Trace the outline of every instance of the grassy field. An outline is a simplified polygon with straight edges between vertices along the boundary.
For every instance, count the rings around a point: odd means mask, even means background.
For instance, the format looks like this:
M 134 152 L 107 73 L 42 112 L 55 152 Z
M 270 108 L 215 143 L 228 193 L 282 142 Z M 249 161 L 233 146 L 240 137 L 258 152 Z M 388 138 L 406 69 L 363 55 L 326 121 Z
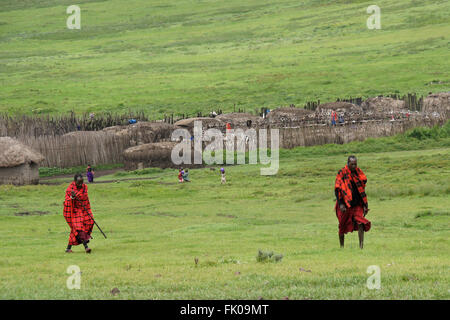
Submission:
M 77 112 L 143 110 L 152 117 L 160 117 L 165 113 L 190 113 L 220 108 L 231 112 L 234 106 L 248 110 L 292 104 L 300 105 L 315 98 L 324 101 L 351 96 L 374 96 L 380 94 L 416 92 L 420 94 L 450 90 L 449 19 L 450 2 L 439 0 L 428 1 L 380 0 L 375 3 L 381 8 L 381 30 L 369 30 L 366 25 L 369 14 L 365 11 L 372 1 L 272 0 L 187 1 L 183 0 L 152 1 L 142 0 L 76 1 L 81 9 L 81 30 L 69 30 L 66 26 L 66 8 L 75 2 L 67 0 L 32 0 L 24 1 L 2 0 L 0 9 L 0 111 L 12 113 L 61 113 L 73 109 Z
M 191 183 L 178 184 L 174 169 L 155 169 L 133 172 L 119 171 L 112 175 L 100 177 L 98 181 L 144 177 L 152 179 L 89 185 L 90 198 L 96 220 L 107 235 L 105 240 L 95 228 L 91 255 L 86 255 L 81 247 L 75 247 L 73 255 L 64 253 L 69 231 L 62 215 L 62 200 L 70 178 L 59 180 L 62 184 L 18 187 L 0 185 L 0 299 L 282 299 L 287 296 L 291 299 L 450 299 L 450 280 L 449 276 L 450 138 L 445 133 L 426 135 L 432 131 L 417 129 L 410 134 L 339 145 L 328 145 L 280 151 L 280 171 L 275 176 L 260 176 L 258 164 L 227 167 L 227 185 L 221 185 L 219 170 L 203 169 L 190 170 Z M 346 248 L 339 249 L 333 194 L 335 174 L 345 165 L 348 154 L 357 154 L 359 166 L 368 176 L 367 194 L 371 210 L 367 216 L 372 222 L 372 229 L 366 234 L 364 251 L 359 249 L 356 232 L 346 236 Z M 82 273 L 80 290 L 70 290 L 66 288 L 67 268 L 71 265 L 79 266 Z M 381 271 L 381 290 L 370 290 L 366 287 L 367 267 L 378 265 Z M 258 249 L 284 255 L 280 262 L 256 262 Z M 109 291 L 117 287 L 121 292 L 114 296 Z

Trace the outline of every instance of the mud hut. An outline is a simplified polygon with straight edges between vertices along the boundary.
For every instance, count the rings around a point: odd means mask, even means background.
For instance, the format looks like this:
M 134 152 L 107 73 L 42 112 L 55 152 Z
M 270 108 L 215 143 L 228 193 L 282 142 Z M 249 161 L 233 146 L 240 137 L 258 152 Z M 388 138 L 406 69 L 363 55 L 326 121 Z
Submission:
M 170 141 L 168 142 L 161 142 L 145 144 L 129 148 L 123 152 L 124 164 L 125 170 L 132 170 L 141 169 L 149 167 L 170 168 L 177 168 L 181 167 L 186 168 L 200 167 L 203 165 L 194 165 L 194 151 L 191 145 L 191 164 L 177 164 L 172 161 L 172 150 L 180 143 Z
M 18 141 L 9 137 L 0 137 L 0 184 L 7 184 L 20 185 L 35 184 L 39 183 L 39 164 L 44 158 L 42 155 L 32 150 Z
M 321 104 L 318 106 L 317 110 L 322 111 L 335 110 L 333 111 L 340 112 L 363 111 L 362 110 L 362 108 L 354 104 L 347 102 L 340 101 L 336 102 L 332 102 Z
M 331 113 L 333 110 L 337 113 L 339 117 L 343 117 L 344 121 L 357 121 L 363 119 L 363 111 L 362 107 L 356 105 L 348 102 L 339 101 L 337 102 L 331 102 L 323 104 L 320 104 L 317 108 L 316 112 L 316 116 L 321 119 L 327 121 L 325 122 L 331 121 Z
M 424 99 L 423 106 L 423 112 L 428 113 L 433 113 L 439 117 L 441 117 L 444 119 L 448 119 L 450 116 L 450 92 L 442 92 L 435 94 L 430 94 Z
M 261 117 L 257 116 L 248 113 L 244 113 L 232 112 L 234 113 L 223 114 L 216 116 L 216 118 L 224 123 L 230 123 L 231 127 L 231 128 L 235 129 L 236 128 L 240 128 L 245 129 L 245 128 L 258 126 L 262 124 L 263 120 Z
M 267 114 L 267 119 L 268 123 L 275 126 L 278 124 L 282 126 L 293 125 L 297 125 L 302 122 L 307 122 L 315 119 L 315 115 L 314 111 L 302 108 L 292 107 L 281 107 L 272 111 Z
M 222 131 L 223 132 L 225 132 L 226 125 L 227 124 L 216 118 L 202 117 L 194 117 L 196 118 L 191 118 L 180 120 L 174 123 L 176 129 L 180 128 L 181 129 L 187 129 L 190 133 L 192 136 L 193 134 L 194 125 L 195 121 L 201 121 L 203 134 L 206 130 L 207 130 L 211 128 L 215 128 Z
M 103 129 L 103 132 L 112 133 L 117 136 L 124 137 L 124 136 L 129 138 L 131 142 L 131 145 L 137 145 L 165 141 L 169 141 L 171 136 L 172 131 L 176 128 L 174 125 L 162 122 L 150 122 L 140 121 L 135 124 L 129 125 L 123 125 L 110 127 Z
M 389 97 L 378 96 L 378 97 L 369 98 L 364 101 L 361 106 L 364 112 L 381 113 L 398 112 L 405 108 L 405 101 L 401 100 L 394 99 Z

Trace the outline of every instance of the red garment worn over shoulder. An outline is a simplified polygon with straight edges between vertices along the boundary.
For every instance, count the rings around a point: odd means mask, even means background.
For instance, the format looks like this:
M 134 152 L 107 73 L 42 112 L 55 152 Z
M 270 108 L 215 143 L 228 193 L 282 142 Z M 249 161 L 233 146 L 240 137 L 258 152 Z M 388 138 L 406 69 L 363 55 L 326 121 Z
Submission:
M 367 181 L 366 175 L 358 168 L 353 172 L 346 166 L 337 173 L 335 184 L 335 190 L 338 190 L 339 198 L 341 202 L 345 203 L 347 208 L 346 212 L 341 212 L 338 201 L 336 201 L 335 207 L 336 215 L 339 221 L 339 234 L 341 235 L 346 233 L 355 231 L 358 229 L 358 225 L 363 224 L 365 231 L 369 231 L 371 227 L 371 222 L 364 217 L 363 206 L 368 206 L 367 195 L 366 197 L 365 188 Z M 352 208 L 350 204 L 352 200 L 352 187 L 351 182 L 354 182 L 363 201 L 363 205 L 359 205 Z
M 339 192 L 339 196 L 340 200 L 344 202 L 348 208 L 352 199 L 352 191 L 351 181 L 354 182 L 363 201 L 364 206 L 368 207 L 367 197 L 365 191 L 365 187 L 367 182 L 367 178 L 365 174 L 357 167 L 354 173 L 348 168 L 348 164 L 344 168 L 339 171 L 336 177 L 335 184 L 335 190 L 337 189 Z M 336 201 L 336 206 L 338 205 Z
M 71 232 L 69 238 L 69 244 L 74 245 L 80 244 L 84 241 L 88 241 L 91 237 L 92 230 L 94 222 L 92 218 L 92 213 L 89 200 L 87 187 L 84 183 L 79 190 L 73 181 L 69 186 L 66 191 L 64 205 L 64 210 L 63 214 L 71 229 Z M 72 190 L 75 194 L 77 199 L 71 199 Z

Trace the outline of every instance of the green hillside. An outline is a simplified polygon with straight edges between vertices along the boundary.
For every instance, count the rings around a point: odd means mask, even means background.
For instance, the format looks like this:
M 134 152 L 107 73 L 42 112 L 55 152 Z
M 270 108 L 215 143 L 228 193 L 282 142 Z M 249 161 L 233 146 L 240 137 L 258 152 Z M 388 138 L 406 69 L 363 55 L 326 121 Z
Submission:
M 66 28 L 67 8 L 74 1 L 62 0 L 23 1 L 1 0 L 0 8 L 0 112 L 59 113 L 74 109 L 78 112 L 144 110 L 152 116 L 159 117 L 165 113 L 191 113 L 220 108 L 230 112 L 234 105 L 247 110 L 293 104 L 299 105 L 318 98 L 324 101 L 351 96 L 372 96 L 380 94 L 416 92 L 420 94 L 450 90 L 449 19 L 450 1 L 376 1 L 381 10 L 381 30 L 368 30 L 366 23 L 369 15 L 366 10 L 373 1 L 267 0 L 188 1 L 184 0 L 150 1 L 143 0 L 77 1 L 81 9 L 81 30 L 70 30 Z

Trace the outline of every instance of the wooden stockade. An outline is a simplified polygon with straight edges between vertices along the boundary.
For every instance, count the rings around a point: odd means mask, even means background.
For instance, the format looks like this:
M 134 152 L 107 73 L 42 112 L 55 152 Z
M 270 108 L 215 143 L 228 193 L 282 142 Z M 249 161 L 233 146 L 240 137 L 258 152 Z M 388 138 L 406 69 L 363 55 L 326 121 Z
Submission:
M 404 132 L 418 126 L 423 126 L 444 125 L 443 119 L 424 119 L 407 120 L 393 121 L 395 122 L 376 120 L 363 121 L 354 123 L 350 122 L 340 125 L 334 126 L 324 125 L 312 125 L 294 128 L 290 127 L 279 129 L 280 144 L 280 148 L 293 148 L 299 146 L 309 146 L 326 144 L 331 143 L 338 144 L 342 144 L 354 141 L 362 141 L 368 138 L 389 136 Z
M 43 135 L 48 136 L 55 136 L 64 134 L 75 131 L 99 131 L 107 127 L 128 124 L 129 119 L 134 119 L 138 121 L 150 121 L 148 116 L 143 111 L 135 112 L 124 113 L 126 114 L 101 113 L 93 115 L 85 113 L 77 117 L 73 111 L 66 115 L 52 116 L 42 116 L 14 115 L 0 114 L 0 136 L 8 136 L 12 137 L 27 136 L 31 136 L 38 137 Z M 406 95 L 392 94 L 386 96 L 398 100 L 403 100 L 405 103 L 405 109 L 412 111 L 422 111 L 424 102 L 423 96 L 419 97 L 414 93 L 409 93 Z M 180 120 L 192 117 L 204 117 L 210 115 L 205 115 L 200 112 L 193 114 L 178 114 L 176 118 L 173 113 L 170 115 L 164 115 L 164 122 L 172 124 Z M 342 99 L 338 98 L 336 101 L 348 102 L 360 106 L 363 101 L 363 97 L 351 97 Z M 320 100 L 315 101 L 308 101 L 304 106 L 305 109 L 315 111 L 320 104 Z M 268 108 L 262 107 L 259 112 L 255 109 L 255 113 L 260 115 L 267 114 Z M 223 113 L 222 108 L 215 111 L 218 116 Z M 238 108 L 237 112 L 241 113 L 245 113 L 245 109 Z M 235 104 L 232 111 L 236 112 L 236 106 Z
M 318 105 L 320 105 L 320 100 L 316 101 L 318 102 L 314 101 L 308 102 L 304 105 L 304 107 L 306 110 L 310 110 L 314 111 L 316 110 Z
M 386 95 L 396 100 L 403 100 L 405 103 L 405 108 L 411 111 L 422 111 L 423 105 L 423 95 L 419 99 L 415 93 L 409 93 L 406 95 L 401 96 L 397 94 Z M 351 97 L 347 99 L 336 98 L 336 102 L 346 102 L 354 104 L 360 107 L 364 101 L 362 97 Z M 304 106 L 305 109 L 315 111 L 320 104 L 320 100 L 316 101 L 311 101 L 307 102 Z M 381 94 L 380 97 L 384 97 Z
M 51 136 L 29 137 L 21 137 L 17 138 L 19 141 L 44 155 L 45 159 L 39 164 L 44 167 L 56 167 L 65 168 L 89 164 L 94 165 L 119 163 L 123 163 L 123 151 L 132 146 L 129 137 L 125 136 L 119 136 L 103 132 L 92 132 L 86 131 L 84 132 L 79 132 L 75 135 Z
M 442 124 L 448 119 L 449 109 L 450 93 L 429 94 L 425 99 L 414 94 L 400 95 L 394 94 L 387 97 L 379 96 L 362 101 L 361 97 L 351 97 L 347 99 L 339 99 L 335 102 L 321 104 L 320 100 L 307 102 L 303 108 L 298 108 L 293 105 L 272 110 L 264 108 L 254 110 L 255 115 L 245 114 L 243 109 L 234 107 L 236 113 L 224 114 L 220 108 L 215 113 L 220 117 L 225 116 L 220 127 L 225 131 L 225 123 L 230 122 L 233 128 L 247 127 L 250 118 L 252 128 L 258 130 L 262 128 L 280 128 L 281 147 L 289 148 L 295 146 L 329 143 L 343 143 L 356 139 L 398 133 L 412 126 L 428 125 L 437 121 Z M 211 118 L 212 112 L 207 116 L 199 112 L 189 114 L 165 115 L 164 120 L 150 123 L 144 112 L 121 114 L 106 113 L 91 115 L 87 113 L 77 116 L 73 112 L 65 115 L 55 116 L 13 116 L 0 114 L 0 135 L 13 137 L 45 156 L 46 160 L 41 165 L 51 167 L 70 167 L 89 164 L 95 165 L 117 163 L 123 163 L 123 151 L 130 147 L 148 143 L 170 141 L 170 135 L 174 128 L 173 124 L 179 120 L 197 118 Z M 344 121 L 337 123 L 336 127 L 331 127 L 330 116 L 332 110 L 338 111 Z M 138 124 L 130 124 L 129 119 L 136 119 Z M 345 128 L 345 135 L 338 133 Z
M 63 135 L 70 132 L 79 131 L 99 131 L 105 128 L 117 125 L 121 125 L 128 124 L 129 119 L 134 119 L 140 121 L 150 121 L 143 111 L 135 113 L 131 112 L 127 114 L 117 114 L 109 113 L 91 114 L 85 113 L 77 117 L 73 111 L 67 115 L 51 116 L 39 116 L 17 115 L 13 116 L 5 114 L 0 114 L 0 136 L 20 137 L 25 136 L 37 137 L 44 136 L 54 136 Z

